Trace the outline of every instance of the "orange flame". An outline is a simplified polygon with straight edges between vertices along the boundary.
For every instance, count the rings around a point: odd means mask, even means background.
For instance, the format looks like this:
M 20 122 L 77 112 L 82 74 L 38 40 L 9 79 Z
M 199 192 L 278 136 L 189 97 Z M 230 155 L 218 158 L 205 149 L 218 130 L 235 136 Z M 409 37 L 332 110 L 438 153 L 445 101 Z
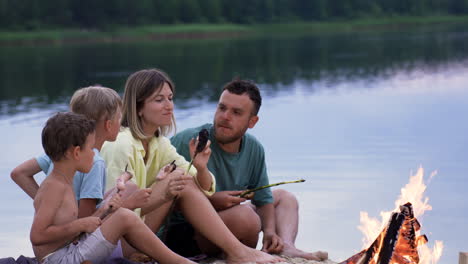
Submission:
M 410 202 L 413 206 L 414 210 L 414 217 L 419 218 L 423 215 L 425 211 L 432 210 L 432 208 L 429 202 L 429 198 L 424 196 L 424 191 L 426 190 L 426 186 L 423 180 L 424 172 L 423 168 L 421 166 L 415 175 L 411 176 L 407 185 L 401 189 L 401 193 L 395 204 L 395 209 L 392 211 L 380 212 L 381 220 L 370 217 L 367 212 L 360 212 L 360 224 L 357 228 L 364 234 L 363 241 L 363 248 L 368 248 L 384 227 L 388 222 L 392 213 L 399 210 L 400 205 Z M 443 251 L 443 241 L 436 241 L 432 249 L 426 244 L 419 245 L 418 250 L 420 257 L 420 264 L 433 264 L 437 263 L 441 256 Z M 430 176 L 430 179 L 435 176 L 437 172 L 433 172 Z M 420 230 L 415 233 L 419 236 Z

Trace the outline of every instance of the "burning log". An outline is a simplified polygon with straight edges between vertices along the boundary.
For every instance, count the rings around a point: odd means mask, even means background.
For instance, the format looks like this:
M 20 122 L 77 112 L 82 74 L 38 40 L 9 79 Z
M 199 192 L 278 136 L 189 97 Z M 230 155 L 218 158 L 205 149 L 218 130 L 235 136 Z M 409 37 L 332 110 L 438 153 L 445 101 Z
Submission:
M 468 264 L 468 252 L 460 252 L 459 255 L 459 264 Z
M 420 228 L 420 224 L 414 216 L 413 208 L 410 202 L 400 206 L 400 213 L 393 213 L 388 224 L 379 235 L 369 248 L 364 250 L 342 262 L 340 264 L 397 264 L 418 264 L 420 260 L 418 255 L 417 246 L 421 243 L 427 243 L 427 238 L 425 235 L 416 237 L 416 233 Z

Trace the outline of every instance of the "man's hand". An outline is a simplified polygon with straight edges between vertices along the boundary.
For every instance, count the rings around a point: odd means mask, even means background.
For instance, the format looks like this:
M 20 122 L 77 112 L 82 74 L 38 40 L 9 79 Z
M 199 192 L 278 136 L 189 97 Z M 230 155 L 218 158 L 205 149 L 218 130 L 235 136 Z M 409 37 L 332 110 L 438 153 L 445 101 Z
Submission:
M 264 232 L 263 237 L 263 244 L 262 251 L 266 252 L 270 254 L 278 254 L 282 252 L 283 248 L 283 242 L 281 238 L 274 232 Z
M 198 171 L 201 171 L 207 168 L 207 164 L 211 154 L 210 144 L 211 144 L 210 140 L 209 139 L 206 145 L 206 146 L 202 151 L 198 153 L 195 159 L 193 160 L 193 164 Z M 198 141 L 192 138 L 189 143 L 189 147 L 190 155 L 193 158 Z
M 221 191 L 213 194 L 209 199 L 214 208 L 218 211 L 224 210 L 240 204 L 241 203 L 247 200 L 248 199 L 239 197 L 240 193 L 242 193 L 242 191 Z

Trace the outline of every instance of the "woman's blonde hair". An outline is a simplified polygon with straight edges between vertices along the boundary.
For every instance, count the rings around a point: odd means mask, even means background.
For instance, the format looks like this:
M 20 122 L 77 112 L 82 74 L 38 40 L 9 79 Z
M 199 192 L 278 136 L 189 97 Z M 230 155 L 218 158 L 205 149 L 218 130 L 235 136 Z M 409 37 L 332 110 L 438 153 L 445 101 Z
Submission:
M 164 71 L 157 69 L 145 69 L 134 73 L 128 77 L 125 85 L 125 89 L 123 98 L 122 121 L 122 126 L 129 128 L 134 138 L 142 140 L 149 138 L 144 132 L 140 116 L 138 114 L 144 105 L 145 100 L 157 91 L 161 90 L 164 84 L 167 83 L 174 94 L 175 92 L 175 87 L 169 76 Z M 172 114 L 172 121 L 170 125 L 161 127 L 156 131 L 155 136 L 163 135 L 165 136 L 176 129 L 175 118 Z
M 111 120 L 115 116 L 116 112 L 122 108 L 122 101 L 120 97 L 117 92 L 110 88 L 95 85 L 79 89 L 73 95 L 70 101 L 70 109 L 72 112 L 84 115 L 88 118 L 98 122 L 102 120 Z

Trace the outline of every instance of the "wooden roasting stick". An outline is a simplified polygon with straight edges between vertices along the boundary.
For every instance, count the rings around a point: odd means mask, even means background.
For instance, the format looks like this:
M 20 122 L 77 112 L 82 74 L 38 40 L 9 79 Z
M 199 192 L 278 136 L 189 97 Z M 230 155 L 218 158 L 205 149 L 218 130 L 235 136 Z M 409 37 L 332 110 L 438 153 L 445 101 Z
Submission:
M 279 182 L 277 183 L 266 185 L 252 189 L 247 190 L 243 192 L 239 195 L 241 198 L 245 197 L 247 194 L 258 191 L 259 190 L 272 187 L 274 186 L 283 185 L 281 184 L 298 183 L 305 182 L 305 180 L 303 179 L 299 179 L 301 180 L 289 181 Z

